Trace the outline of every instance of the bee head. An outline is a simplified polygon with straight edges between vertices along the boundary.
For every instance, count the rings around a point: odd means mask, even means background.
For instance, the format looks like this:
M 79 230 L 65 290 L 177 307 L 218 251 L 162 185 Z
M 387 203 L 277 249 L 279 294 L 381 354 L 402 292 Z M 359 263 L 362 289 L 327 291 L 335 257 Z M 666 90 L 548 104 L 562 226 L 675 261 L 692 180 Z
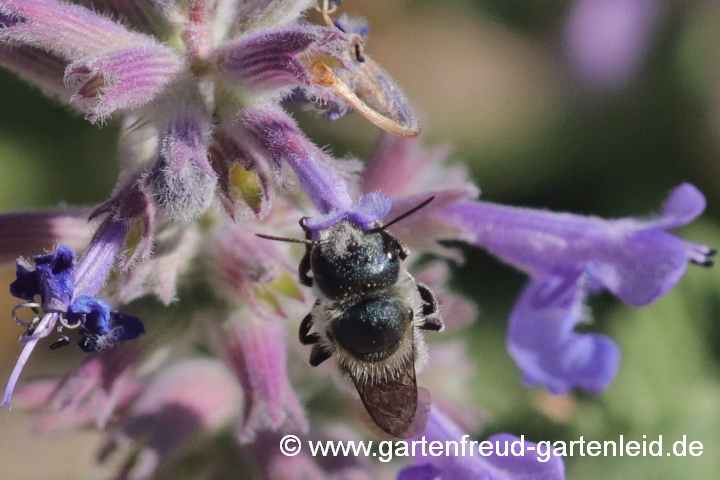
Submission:
M 402 248 L 396 239 L 384 231 L 366 232 L 349 222 L 344 221 L 333 226 L 329 234 L 333 241 L 314 246 L 310 258 L 310 263 L 315 283 L 322 293 L 330 299 L 340 299 L 349 295 L 387 287 L 392 285 L 397 281 L 400 269 Z

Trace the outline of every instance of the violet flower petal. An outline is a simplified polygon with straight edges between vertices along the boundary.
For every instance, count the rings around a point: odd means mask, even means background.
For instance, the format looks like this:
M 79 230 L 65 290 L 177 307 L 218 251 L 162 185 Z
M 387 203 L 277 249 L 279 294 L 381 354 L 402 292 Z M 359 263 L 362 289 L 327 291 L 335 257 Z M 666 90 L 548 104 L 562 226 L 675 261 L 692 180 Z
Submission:
M 114 221 L 128 225 L 131 232 L 132 245 L 128 245 L 130 251 L 122 263 L 122 269 L 127 270 L 140 260 L 145 260 L 150 257 L 156 228 L 157 209 L 150 194 L 146 190 L 143 181 L 143 174 L 139 173 L 120 181 L 111 198 L 91 212 L 89 218 L 93 219 L 106 214 Z
M 40 292 L 43 299 L 43 308 L 46 312 L 53 311 L 64 311 L 68 306 L 72 296 L 75 283 L 73 273 L 75 266 L 75 253 L 68 247 L 60 244 L 52 254 L 40 255 L 33 257 L 36 265 L 35 271 L 39 274 L 40 282 L 44 291 Z
M 59 208 L 43 210 L 14 212 L 0 214 L 0 263 L 13 261 L 20 256 L 52 248 L 54 244 L 63 244 L 74 250 L 85 249 L 94 230 L 93 225 L 87 221 L 89 210 L 81 208 Z
M 507 434 L 497 434 L 486 439 L 493 444 L 493 454 L 489 456 L 481 456 L 477 450 L 473 456 L 469 455 L 469 448 L 478 449 L 478 445 L 470 446 L 470 436 L 464 434 L 448 417 L 433 407 L 430 413 L 427 426 L 422 435 L 427 442 L 439 442 L 443 448 L 447 442 L 457 442 L 460 453 L 464 436 L 466 443 L 466 455 L 421 456 L 422 452 L 416 450 L 415 466 L 400 472 L 398 479 L 407 480 L 418 480 L 432 478 L 438 478 L 442 480 L 475 480 L 480 478 L 488 480 L 564 480 L 564 464 L 560 457 L 552 457 L 546 463 L 535 449 L 531 450 L 527 447 L 537 447 L 533 442 L 525 441 L 524 456 L 515 456 L 510 453 L 510 445 L 520 438 Z M 498 451 L 506 451 L 507 455 L 498 455 Z M 454 445 L 450 444 L 450 453 L 453 454 Z M 419 436 L 412 440 L 420 440 Z
M 704 196 L 697 188 L 690 184 L 685 183 L 675 188 L 665 202 L 661 214 L 655 218 L 650 220 L 649 224 L 656 228 L 667 230 L 683 226 L 688 224 L 703 213 L 706 207 L 706 201 Z
M 73 61 L 85 56 L 136 44 L 150 43 L 152 38 L 127 30 L 124 26 L 83 7 L 53 0 L 0 0 L 0 15 L 7 15 L 16 22 L 0 31 L 0 44 L 23 45 L 35 47 L 68 60 Z
M 0 43 L 0 66 L 7 68 L 26 82 L 38 88 L 47 96 L 65 103 L 69 103 L 70 95 L 63 84 L 63 76 L 67 62 L 60 58 L 37 48 L 21 45 L 8 45 Z
M 368 194 L 358 202 L 353 201 L 345 181 L 333 167 L 332 163 L 324 152 L 313 144 L 299 129 L 291 117 L 280 109 L 266 110 L 244 110 L 235 121 L 239 123 L 278 169 L 285 163 L 289 165 L 297 176 L 299 185 L 322 216 L 317 219 L 310 219 L 307 225 L 314 229 L 324 228 L 341 219 L 348 218 L 366 228 L 370 223 L 383 217 L 389 211 L 390 199 L 379 193 Z
M 75 285 L 74 296 L 84 295 L 93 296 L 104 286 L 108 276 L 117 258 L 123 250 L 128 230 L 128 226 L 124 223 L 108 219 L 101 225 L 91 241 L 88 249 L 78 264 L 75 273 Z
M 248 408 L 237 430 L 238 437 L 242 443 L 252 442 L 260 431 L 303 433 L 309 429 L 304 410 L 300 404 L 291 385 L 286 371 L 287 355 L 287 342 L 285 329 L 282 323 L 268 320 L 248 322 L 245 317 L 234 320 L 235 325 L 221 337 L 221 348 L 228 361 L 243 387 Z
M 546 385 L 553 394 L 566 394 L 574 387 L 578 387 L 590 393 L 601 393 L 615 377 L 620 361 L 620 351 L 614 341 L 605 335 L 592 333 L 578 334 L 572 330 L 584 317 L 587 278 L 583 273 L 571 272 L 563 276 L 557 275 L 530 281 L 518 300 L 510 316 L 507 343 L 508 352 L 524 374 L 524 381 L 530 386 Z
M 76 60 L 67 67 L 64 78 L 65 85 L 72 95 L 70 102 L 86 113 L 86 118 L 93 122 L 101 122 L 117 110 L 134 110 L 144 106 L 156 99 L 176 80 L 186 66 L 182 57 L 174 50 L 164 45 L 149 43 L 110 51 Z
M 42 318 L 36 329 L 36 335 L 33 337 L 28 337 L 29 339 L 25 344 L 21 353 L 12 371 L 5 388 L 3 398 L 0 406 L 6 406 L 11 407 L 12 395 L 20 375 L 22 371 L 37 343 L 40 339 L 52 332 L 52 330 L 59 317 L 58 313 L 49 313 Z
M 217 178 L 208 160 L 208 152 L 213 122 L 201 108 L 188 107 L 178 111 L 163 131 L 158 156 L 146 180 L 152 187 L 152 194 L 157 205 L 162 208 L 172 218 L 184 222 L 200 217 L 211 205 L 217 183 Z
M 243 394 L 232 374 L 218 361 L 207 359 L 195 358 L 176 363 L 161 373 L 142 393 L 133 404 L 122 427 L 123 434 L 131 439 L 142 440 L 145 447 L 139 456 L 148 458 L 148 465 L 141 459 L 129 474 L 130 478 L 152 478 L 151 472 L 164 462 L 168 461 L 202 435 L 214 432 L 228 424 L 236 416 L 242 413 Z
M 238 199 L 242 199 L 259 219 L 263 219 L 268 215 L 272 208 L 274 196 L 270 181 L 270 172 L 264 162 L 259 162 L 241 148 L 237 142 L 229 135 L 216 130 L 213 134 L 213 141 L 210 147 L 209 154 L 212 167 L 218 178 L 218 194 L 228 214 L 235 220 Z
M 388 197 L 379 192 L 372 192 L 367 194 L 358 202 L 347 209 L 342 211 L 332 212 L 328 214 L 316 217 L 312 217 L 307 220 L 305 225 L 312 230 L 320 230 L 328 228 L 339 221 L 345 219 L 363 227 L 367 227 L 377 220 L 386 217 L 391 210 L 392 203 Z
M 16 260 L 16 279 L 10 284 L 9 289 L 10 294 L 17 298 L 29 301 L 33 300 L 35 296 L 44 293 L 40 283 L 39 275 L 32 266 L 23 259 Z
M 557 271 L 582 269 L 605 288 L 630 305 L 639 306 L 648 304 L 668 291 L 683 275 L 689 262 L 706 263 L 713 250 L 705 246 L 692 244 L 664 231 L 663 228 L 683 225 L 695 218 L 702 210 L 702 194 L 693 186 L 685 184 L 675 189 L 666 207 L 670 209 L 663 213 L 656 222 L 628 219 L 608 220 L 571 214 L 540 211 L 481 202 L 458 202 L 435 213 L 436 221 L 445 221 L 463 228 L 472 236 L 471 242 L 535 278 L 543 278 Z
M 87 336 L 77 344 L 85 353 L 93 353 L 102 351 L 115 345 L 123 341 L 135 339 L 140 335 L 146 333 L 142 323 L 138 318 L 118 312 L 111 312 L 108 318 L 102 318 L 100 311 L 103 307 L 97 306 L 90 311 L 98 318 L 89 315 L 85 317 L 86 326 L 88 331 L 97 336 Z M 104 303 L 102 300 L 96 299 L 98 304 Z M 97 323 L 92 321 L 97 319 Z
M 321 88 L 313 85 L 313 77 L 309 70 L 313 57 L 333 57 L 341 64 L 340 56 L 349 48 L 349 42 L 344 34 L 334 29 L 306 24 L 259 31 L 217 48 L 214 61 L 220 72 L 228 82 L 241 85 L 243 89 L 258 93 L 293 88 L 299 86 Z

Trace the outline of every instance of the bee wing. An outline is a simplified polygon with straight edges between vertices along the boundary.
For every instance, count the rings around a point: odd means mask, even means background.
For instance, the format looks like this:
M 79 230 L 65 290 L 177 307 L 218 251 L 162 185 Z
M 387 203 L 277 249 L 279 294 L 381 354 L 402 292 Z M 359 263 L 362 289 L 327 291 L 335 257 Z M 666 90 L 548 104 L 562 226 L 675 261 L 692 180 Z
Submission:
M 363 382 L 350 374 L 364 406 L 369 415 L 377 426 L 394 437 L 407 438 L 421 433 L 425 428 L 430 407 L 430 396 L 427 389 L 417 387 L 415 368 L 414 355 L 411 354 L 404 369 L 393 378 L 386 381 Z

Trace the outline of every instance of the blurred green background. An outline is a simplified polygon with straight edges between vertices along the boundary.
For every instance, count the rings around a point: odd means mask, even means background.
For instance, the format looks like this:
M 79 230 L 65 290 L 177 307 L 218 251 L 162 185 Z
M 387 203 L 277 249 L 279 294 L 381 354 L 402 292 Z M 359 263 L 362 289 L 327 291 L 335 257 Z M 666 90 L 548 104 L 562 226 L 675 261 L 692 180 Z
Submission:
M 720 3 L 709 1 L 650 1 L 657 6 L 643 36 L 636 26 L 622 43 L 587 54 L 625 55 L 637 40 L 645 46 L 632 64 L 609 81 L 589 77 L 567 52 L 573 48 L 566 32 L 581 3 L 568 0 L 417 0 L 413 1 L 347 0 L 342 10 L 368 17 L 373 28 L 367 51 L 393 74 L 423 115 L 426 144 L 450 143 L 455 147 L 454 160 L 466 162 L 488 201 L 613 217 L 657 212 L 668 190 L 685 180 L 694 183 L 708 196 L 707 214 L 680 233 L 689 240 L 720 247 L 720 33 Z M 521 387 L 518 373 L 504 349 L 504 333 L 508 313 L 523 284 L 523 276 L 478 251 L 467 250 L 468 263 L 457 268 L 456 287 L 479 302 L 481 314 L 470 334 L 478 372 L 474 388 L 478 404 L 487 409 L 491 419 L 483 435 L 504 430 L 536 440 L 617 440 L 622 433 L 629 441 L 665 437 L 665 446 L 687 434 L 688 441 L 701 441 L 705 448 L 701 457 L 669 458 L 640 457 L 606 458 L 576 457 L 565 459 L 569 479 L 654 479 L 716 478 L 720 463 L 720 269 L 692 268 L 676 289 L 650 307 L 636 311 L 605 295 L 592 300 L 595 323 L 587 328 L 608 333 L 620 343 L 624 359 L 618 377 L 605 395 L 556 398 Z M 100 129 L 69 113 L 7 73 L 0 70 L 0 211 L 67 204 L 94 204 L 110 194 L 115 180 L 116 120 Z M 38 440 L 28 437 L 26 419 L 17 411 L 0 410 L 4 478 L 25 480 L 78 478 L 94 454 L 93 435 Z M 339 155 L 365 156 L 374 146 L 379 131 L 360 118 L 347 118 L 331 124 L 298 113 L 299 120 L 313 138 Z M 13 342 L 18 332 L 9 322 L 1 322 L 0 374 L 5 379 L 20 348 Z M 28 373 L 69 367 L 61 361 L 71 353 L 52 357 L 53 365 L 34 363 Z M 614 0 L 580 0 L 598 8 L 618 3 Z M 607 18 L 599 9 L 591 19 L 598 23 Z M 11 300 L 2 294 L 3 311 L 9 311 Z M 2 277 L 10 279 L 11 269 L 4 268 Z

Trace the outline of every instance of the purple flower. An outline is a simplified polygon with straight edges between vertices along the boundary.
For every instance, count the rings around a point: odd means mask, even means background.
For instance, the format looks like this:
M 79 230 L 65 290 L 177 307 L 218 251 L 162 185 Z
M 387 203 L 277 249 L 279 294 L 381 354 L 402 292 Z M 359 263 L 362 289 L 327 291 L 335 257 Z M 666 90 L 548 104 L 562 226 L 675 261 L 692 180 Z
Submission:
M 241 151 L 239 155 L 211 165 L 207 158 L 212 145 L 223 145 L 228 132 L 244 138 L 236 122 L 251 118 L 258 120 L 249 131 L 266 130 L 283 123 L 289 124 L 293 136 L 270 155 L 294 153 L 297 158 L 283 157 L 297 173 L 301 186 L 315 202 L 320 194 L 341 198 L 343 185 L 331 179 L 322 193 L 310 180 L 319 181 L 318 168 L 328 171 L 328 178 L 333 177 L 324 154 L 316 148 L 306 148 L 310 141 L 285 116 L 278 104 L 297 87 L 318 102 L 338 102 L 348 88 L 362 95 L 355 85 L 367 70 L 353 58 L 354 47 L 347 34 L 331 22 L 326 26 L 311 25 L 298 18 L 314 1 L 254 2 L 190 2 L 186 9 L 172 2 L 148 1 L 84 1 L 88 8 L 52 0 L 2 0 L 0 6 L 4 26 L 0 29 L 0 63 L 55 97 L 84 112 L 88 121 L 101 123 L 117 113 L 134 114 L 138 123 L 127 125 L 128 131 L 147 126 L 155 141 L 154 162 L 134 157 L 136 168 L 130 175 L 143 177 L 142 190 L 151 195 L 153 204 L 173 219 L 187 222 L 208 212 L 220 177 L 220 196 L 227 207 L 235 207 L 228 200 L 227 163 L 242 160 L 257 172 L 264 171 L 255 152 Z M 372 120 L 388 115 L 404 123 L 415 116 L 406 98 L 386 73 L 373 63 L 372 77 L 360 103 L 381 97 L 386 100 L 359 109 Z M 167 35 L 167 29 L 174 30 L 184 45 L 162 45 L 156 39 Z M 147 35 L 116 22 L 92 9 L 122 17 Z M 352 66 L 352 72 L 328 86 L 325 78 Z M 367 212 L 367 201 L 353 217 L 364 222 L 368 213 L 376 221 L 378 212 Z M 351 207 L 355 199 L 345 198 L 335 206 L 342 210 Z M 152 243 L 152 233 L 146 231 L 144 252 Z M 328 204 L 320 213 L 331 213 Z M 115 218 L 128 223 L 132 218 Z M 241 145 L 248 139 L 238 138 Z
M 657 22 L 664 8 L 664 2 L 656 0 L 576 0 L 571 7 L 565 27 L 564 37 L 566 52 L 570 63 L 578 77 L 585 83 L 594 88 L 602 90 L 622 87 L 629 83 L 639 70 L 649 50 Z
M 163 130 L 161 143 L 157 158 L 147 175 L 145 181 L 152 192 L 154 203 L 174 219 L 187 222 L 202 215 L 211 205 L 217 182 L 217 178 L 208 160 L 208 153 L 211 131 L 211 120 L 202 110 L 185 107 Z
M 246 396 L 245 403 L 247 409 L 243 417 L 239 420 L 236 434 L 241 443 L 253 442 L 259 433 L 265 431 L 285 433 L 303 433 L 307 431 L 308 425 L 305 413 L 296 396 L 289 382 L 286 369 L 287 357 L 287 342 L 283 324 L 261 318 L 251 323 L 237 319 L 221 337 L 221 348 L 231 367 L 237 376 Z
M 115 455 L 119 478 L 147 479 L 172 473 L 192 457 L 212 479 L 238 475 L 224 460 L 240 456 L 261 475 L 288 478 L 301 475 L 373 478 L 368 466 L 355 459 L 281 458 L 276 448 L 279 435 L 296 432 L 310 438 L 357 439 L 345 415 L 357 402 L 346 383 L 331 361 L 311 370 L 303 347 L 287 335 L 313 307 L 314 295 L 300 286 L 296 272 L 303 246 L 266 242 L 254 234 L 270 232 L 298 238 L 300 218 L 316 234 L 345 218 L 367 230 L 392 219 L 433 196 L 433 203 L 388 229 L 415 253 L 404 262 L 411 274 L 434 290 L 449 329 L 472 322 L 478 309 L 447 289 L 448 258 L 461 262 L 463 257 L 437 240 L 460 240 L 482 247 L 532 277 L 510 318 L 508 348 L 529 382 L 563 392 L 576 386 L 597 393 L 613 378 L 618 356 L 616 345 L 603 335 L 574 333 L 587 296 L 605 288 L 630 305 L 646 305 L 672 287 L 685 272 L 688 261 L 709 265 L 710 248 L 686 242 L 665 231 L 693 220 L 704 209 L 704 197 L 689 184 L 677 188 L 659 218 L 608 220 L 501 206 L 477 201 L 479 192 L 462 165 L 446 165 L 447 147 L 425 151 L 414 141 L 385 136 L 365 167 L 357 160 L 338 161 L 313 143 L 281 105 L 291 99 L 331 119 L 354 110 L 386 130 L 405 137 L 419 134 L 417 117 L 402 91 L 366 51 L 367 23 L 358 19 L 329 17 L 341 2 L 325 0 L 319 9 L 326 25 L 311 25 L 300 18 L 313 0 L 234 1 L 84 0 L 71 4 L 50 0 L 0 0 L 0 63 L 96 123 L 123 114 L 119 157 L 122 171 L 111 198 L 90 214 L 101 223 L 77 264 L 72 249 L 60 246 L 52 254 L 36 256 L 34 265 L 21 261 L 11 291 L 25 302 L 13 311 L 13 319 L 27 329 L 20 340 L 25 346 L 6 388 L 3 404 L 8 404 L 22 369 L 38 341 L 55 332 L 60 336 L 51 349 L 73 342 L 89 354 L 67 378 L 28 384 L 19 397 L 39 413 L 38 430 L 103 426 L 107 442 L 102 457 Z M 427 370 L 417 377 L 422 398 L 413 428 L 430 416 L 424 434 L 430 441 L 461 441 L 466 437 L 456 423 L 476 434 L 486 417 L 465 388 L 475 372 L 460 335 L 454 341 L 418 348 L 417 372 L 431 359 Z M 457 455 L 419 458 L 399 478 L 561 479 L 564 474 L 562 460 L 527 451 L 521 456 L 464 457 Z M 14 249 L 66 236 L 55 224 L 34 230 L 31 217 L 0 216 L 0 222 L 23 227 L 3 236 Z M 139 319 L 113 311 L 114 306 L 153 295 L 163 302 L 142 302 L 155 323 L 149 336 Z M 320 400 L 334 406 L 320 426 L 312 407 Z M 488 440 L 515 443 L 519 438 L 500 433 Z M 19 317 L 21 306 L 39 315 L 28 322 Z M 422 265 L 416 260 L 427 252 L 442 258 Z M 431 412 L 426 387 L 436 394 Z M 50 218 L 79 218 L 70 211 Z
M 601 393 L 614 378 L 620 361 L 620 352 L 615 342 L 605 335 L 588 333 L 580 334 L 573 332 L 574 327 L 585 319 L 585 300 L 590 279 L 579 272 L 568 277 L 551 276 L 540 281 L 531 281 L 524 290 L 511 314 L 508 332 L 508 351 L 523 372 L 525 383 L 532 386 L 545 385 L 555 394 L 565 394 L 574 386 L 591 393 Z
M 536 279 L 581 268 L 600 285 L 631 305 L 638 306 L 646 305 L 668 291 L 684 275 L 688 262 L 706 264 L 712 251 L 707 247 L 687 242 L 665 231 L 689 223 L 702 213 L 705 207 L 704 197 L 693 185 L 682 184 L 673 191 L 659 216 L 648 220 L 623 219 L 611 220 L 511 207 L 483 202 L 460 202 L 444 209 L 448 221 L 463 225 L 474 237 L 471 241 Z
M 473 446 L 469 435 L 465 434 L 446 416 L 434 407 L 430 413 L 427 427 L 423 433 L 412 439 L 414 441 L 425 441 L 428 448 L 416 452 L 414 460 L 415 465 L 402 470 L 398 476 L 398 480 L 428 480 L 435 479 L 472 480 L 481 478 L 489 480 L 512 480 L 516 479 L 551 480 L 559 480 L 564 478 L 564 466 L 562 460 L 557 457 L 542 458 L 541 452 L 536 451 L 536 444 L 509 434 L 500 434 L 494 435 L 485 440 L 487 448 L 481 452 L 483 445 L 476 442 Z M 440 456 L 429 454 L 435 441 L 435 447 L 450 449 Z M 474 449 L 473 456 L 469 453 Z
M 615 344 L 605 336 L 573 334 L 572 329 L 583 317 L 585 296 L 606 289 L 633 307 L 647 305 L 666 293 L 685 273 L 688 263 L 710 266 L 713 249 L 680 239 L 666 231 L 689 223 L 702 213 L 705 207 L 704 196 L 693 185 L 683 184 L 673 191 L 659 216 L 645 220 L 626 219 L 610 220 L 503 206 L 491 203 L 461 201 L 443 208 L 435 218 L 465 228 L 470 237 L 469 241 L 528 274 L 532 279 L 511 315 L 507 348 L 531 385 L 547 385 L 554 393 L 564 393 L 575 386 L 591 392 L 602 391 L 614 377 L 620 354 Z
M 113 426 L 111 439 L 118 443 L 138 442 L 137 459 L 128 462 L 126 468 L 133 478 L 151 479 L 157 469 L 175 460 L 209 432 L 217 431 L 228 425 L 243 409 L 243 392 L 233 380 L 233 376 L 224 365 L 214 359 L 192 358 L 177 363 L 153 380 L 132 403 L 127 414 L 119 424 Z
M 94 123 L 103 120 L 117 110 L 133 110 L 141 107 L 156 99 L 176 78 L 185 66 L 183 60 L 178 54 L 168 47 L 148 43 L 81 58 L 68 65 L 64 77 L 65 86 L 71 95 L 70 103 L 86 113 L 86 118 Z
M 109 304 L 92 296 L 102 288 L 111 269 L 124 244 L 128 229 L 123 225 L 107 220 L 99 229 L 80 263 L 76 265 L 74 251 L 63 245 L 58 246 L 52 254 L 34 256 L 35 266 L 34 270 L 22 259 L 17 262 L 16 280 L 10 285 L 10 292 L 13 296 L 29 301 L 13 309 L 12 318 L 27 329 L 20 340 L 25 345 L 6 387 L 2 405 L 9 405 L 15 385 L 24 366 L 39 340 L 51 334 L 56 324 L 60 322 L 59 333 L 63 327 L 70 329 L 80 327 L 78 340 L 71 341 L 65 334 L 50 348 L 55 348 L 74 342 L 87 353 L 99 351 L 125 340 L 132 339 L 145 332 L 142 324 L 137 318 L 110 311 Z M 42 313 L 28 323 L 18 317 L 15 312 L 22 307 L 30 307 L 34 313 Z M 37 295 L 41 298 L 41 303 L 32 302 Z

